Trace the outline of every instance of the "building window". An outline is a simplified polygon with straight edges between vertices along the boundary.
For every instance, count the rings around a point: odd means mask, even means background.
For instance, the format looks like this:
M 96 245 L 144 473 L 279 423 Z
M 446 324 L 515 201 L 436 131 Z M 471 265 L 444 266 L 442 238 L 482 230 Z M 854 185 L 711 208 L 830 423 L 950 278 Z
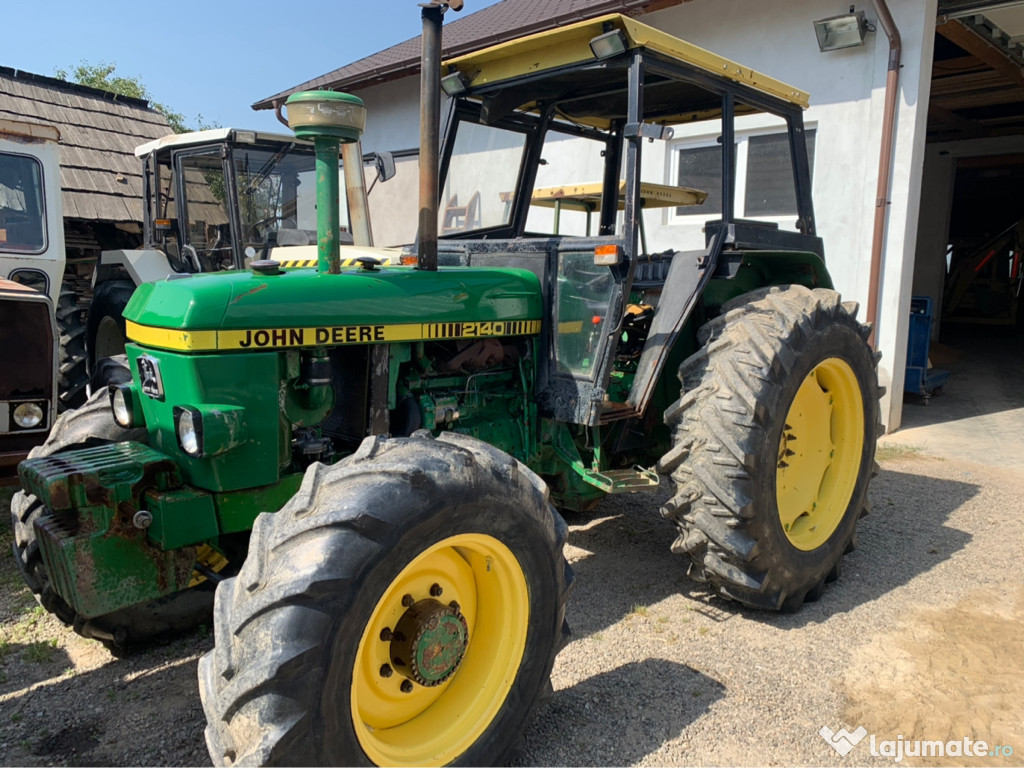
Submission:
M 797 214 L 797 202 L 792 170 L 788 134 L 784 131 L 738 136 L 735 146 L 737 217 L 756 218 L 784 217 Z M 722 214 L 722 183 L 721 152 L 719 144 L 709 145 L 704 141 L 678 147 L 676 153 L 676 183 L 681 186 L 694 187 L 708 192 L 708 199 L 699 207 L 679 207 L 675 212 L 677 217 L 699 216 L 703 221 Z M 813 179 L 815 129 L 807 129 L 805 133 L 809 164 Z
M 699 208 L 700 215 L 721 214 L 722 210 L 722 156 L 720 146 L 716 145 L 682 149 L 678 151 L 678 162 L 677 185 L 699 189 L 708 193 L 707 198 Z M 680 215 L 693 214 L 694 208 L 688 207 L 676 207 L 676 214 Z

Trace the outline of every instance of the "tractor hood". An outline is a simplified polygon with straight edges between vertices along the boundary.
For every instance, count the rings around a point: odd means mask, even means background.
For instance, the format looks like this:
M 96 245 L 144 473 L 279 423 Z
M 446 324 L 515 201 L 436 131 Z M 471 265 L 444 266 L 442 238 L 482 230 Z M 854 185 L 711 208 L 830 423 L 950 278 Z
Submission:
M 447 268 L 433 273 L 406 267 L 385 267 L 372 270 L 354 268 L 333 276 L 304 269 L 282 269 L 277 275 L 246 271 L 191 276 L 143 284 L 136 290 L 125 311 L 128 338 L 146 346 L 183 351 L 200 351 L 336 345 L 539 333 L 542 310 L 541 289 L 538 278 L 531 272 L 515 269 Z

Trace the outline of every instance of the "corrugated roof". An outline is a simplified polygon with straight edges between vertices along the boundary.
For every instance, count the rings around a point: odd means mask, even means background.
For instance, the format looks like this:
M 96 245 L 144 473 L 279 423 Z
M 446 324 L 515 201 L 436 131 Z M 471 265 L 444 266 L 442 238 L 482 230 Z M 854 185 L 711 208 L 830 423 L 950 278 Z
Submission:
M 493 5 L 466 16 L 447 12 L 443 35 L 443 57 L 448 58 L 468 53 L 527 34 L 542 31 L 611 13 L 638 15 L 681 3 L 689 0 L 502 0 Z M 353 91 L 383 82 L 419 73 L 421 42 L 418 36 L 252 104 L 256 110 L 273 108 L 275 101 L 282 101 L 291 93 L 302 90 L 320 89 Z
M 133 155 L 136 146 L 173 132 L 165 118 L 144 100 L 119 96 L 108 92 L 6 67 L 0 67 L 0 117 L 54 125 L 60 130 L 62 199 L 65 217 L 107 222 L 142 222 L 142 187 L 141 164 Z

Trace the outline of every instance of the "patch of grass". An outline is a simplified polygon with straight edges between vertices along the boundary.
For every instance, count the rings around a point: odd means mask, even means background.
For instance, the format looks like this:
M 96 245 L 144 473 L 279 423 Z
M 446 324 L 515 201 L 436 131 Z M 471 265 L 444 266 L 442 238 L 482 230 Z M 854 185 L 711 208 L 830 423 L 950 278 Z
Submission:
M 594 633 L 591 637 L 595 642 L 602 642 L 604 639 L 604 635 L 600 632 L 596 632 L 598 633 Z
M 13 713 L 10 718 L 11 722 L 16 723 L 20 722 L 22 718 L 22 717 L 21 713 Z
M 706 626 L 701 626 L 698 630 L 699 635 L 704 636 L 705 636 L 710 632 L 710 628 Z
M 669 617 L 661 615 L 663 616 L 657 616 L 657 622 L 660 624 L 665 624 L 669 622 Z
M 647 616 L 649 613 L 649 607 L 645 605 L 635 604 L 632 609 L 631 614 L 641 616 Z
M 923 450 L 922 446 L 888 442 L 889 443 L 879 444 L 876 449 L 876 460 L 881 461 L 886 461 L 902 459 L 913 458 L 920 456 Z
M 0 643 L 0 661 L 2 661 L 10 654 L 11 650 L 10 643 L 3 639 Z
M 53 639 L 48 641 L 31 643 L 26 646 L 22 653 L 22 657 L 26 662 L 35 663 L 47 663 L 53 661 L 53 653 L 58 643 L 57 639 Z

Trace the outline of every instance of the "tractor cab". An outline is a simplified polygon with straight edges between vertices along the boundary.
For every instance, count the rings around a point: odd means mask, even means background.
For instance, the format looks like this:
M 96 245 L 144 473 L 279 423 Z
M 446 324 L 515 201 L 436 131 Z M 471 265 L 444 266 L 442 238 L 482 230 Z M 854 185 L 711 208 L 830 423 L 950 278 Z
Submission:
M 749 250 L 801 252 L 811 271 L 824 274 L 821 241 L 816 237 L 802 115 L 808 95 L 785 84 L 623 16 L 609 15 L 456 58 L 442 66 L 442 86 L 452 98 L 445 140 L 440 156 L 439 263 L 525 266 L 540 276 L 552 317 L 545 323 L 548 360 L 537 395 L 543 416 L 591 426 L 637 417 L 648 409 L 678 334 L 711 280 L 751 268 Z M 738 220 L 735 205 L 735 156 L 721 148 L 734 145 L 736 117 L 761 113 L 783 126 L 793 161 L 786 160 L 780 193 L 791 197 L 797 231 L 785 231 L 772 222 Z M 673 183 L 665 184 L 665 146 L 656 147 L 650 162 L 642 161 L 643 145 L 673 138 L 673 125 L 714 124 L 719 138 L 693 161 L 671 169 Z M 659 248 L 650 243 L 645 226 L 666 216 L 699 218 L 705 225 L 699 241 Z M 750 287 L 737 280 L 722 293 L 722 301 Z
M 268 259 L 315 264 L 317 237 L 316 188 L 316 157 L 313 143 L 288 135 L 224 128 L 168 136 L 137 147 L 136 155 L 143 160 L 146 208 L 144 216 L 146 247 L 164 251 L 173 270 L 182 273 L 208 272 L 242 268 L 254 259 Z M 339 208 L 342 244 L 354 244 L 343 185 Z M 385 176 L 386 158 L 370 157 Z

